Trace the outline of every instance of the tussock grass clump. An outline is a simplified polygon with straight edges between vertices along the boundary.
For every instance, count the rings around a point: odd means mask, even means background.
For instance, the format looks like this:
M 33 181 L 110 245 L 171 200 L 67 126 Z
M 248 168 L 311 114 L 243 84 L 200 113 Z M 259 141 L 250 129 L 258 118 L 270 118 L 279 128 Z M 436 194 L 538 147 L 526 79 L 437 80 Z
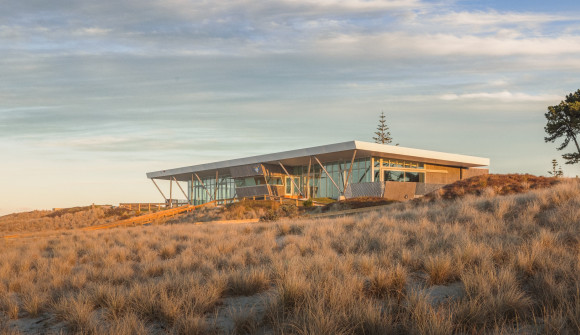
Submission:
M 250 270 L 244 270 L 235 272 L 229 275 L 227 285 L 226 294 L 230 296 L 248 296 L 256 294 L 266 290 L 269 288 L 270 280 L 268 273 L 262 269 L 254 269 Z
M 91 334 L 97 332 L 97 320 L 94 311 L 94 307 L 85 296 L 80 295 L 76 297 L 63 297 L 54 303 L 53 304 L 53 308 L 56 318 L 66 322 L 68 329 L 73 332 L 80 333 L 87 333 Z
M 444 255 L 428 256 L 425 265 L 425 269 L 428 275 L 428 283 L 431 285 L 442 285 L 447 284 L 453 282 L 457 280 L 460 269 L 459 268 L 460 265 L 453 261 L 449 255 L 445 254 Z
M 367 283 L 366 291 L 368 295 L 378 298 L 394 297 L 400 300 L 406 294 L 407 275 L 407 271 L 402 265 L 397 265 L 396 267 L 386 270 L 380 269 L 371 276 Z

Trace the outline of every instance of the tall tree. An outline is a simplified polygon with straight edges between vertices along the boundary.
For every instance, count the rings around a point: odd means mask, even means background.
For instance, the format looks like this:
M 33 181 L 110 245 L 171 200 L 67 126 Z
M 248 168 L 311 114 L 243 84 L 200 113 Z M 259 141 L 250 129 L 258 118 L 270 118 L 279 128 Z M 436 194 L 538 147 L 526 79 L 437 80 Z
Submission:
M 383 111 L 382 111 L 379 119 L 379 123 L 377 127 L 377 131 L 373 134 L 377 135 L 372 139 L 376 142 L 375 143 L 385 144 L 389 144 L 392 142 L 392 138 L 389 129 L 388 125 L 386 123 L 386 118 Z
M 564 150 L 572 141 L 576 149 L 576 152 L 566 153 L 562 155 L 567 164 L 575 164 L 580 162 L 580 146 L 578 137 L 580 136 L 580 89 L 566 96 L 566 99 L 555 106 L 549 106 L 548 111 L 545 115 L 547 123 L 543 130 L 549 135 L 545 137 L 545 142 L 554 142 L 561 137 L 563 137 L 563 141 L 557 150 Z
M 547 172 L 547 173 L 553 177 L 557 177 L 555 178 L 561 177 L 563 176 L 563 172 L 556 159 L 553 159 L 552 162 L 552 170 Z

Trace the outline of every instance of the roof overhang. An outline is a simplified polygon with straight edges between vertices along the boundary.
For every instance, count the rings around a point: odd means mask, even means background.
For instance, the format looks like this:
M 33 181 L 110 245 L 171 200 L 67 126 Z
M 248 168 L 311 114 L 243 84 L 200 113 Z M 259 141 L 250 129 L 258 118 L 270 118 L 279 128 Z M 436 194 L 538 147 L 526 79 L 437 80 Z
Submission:
M 348 161 L 352 159 L 353 151 L 357 150 L 356 158 L 373 156 L 378 157 L 411 160 L 434 164 L 462 167 L 480 167 L 489 166 L 490 160 L 486 158 L 439 152 L 388 145 L 357 141 L 345 142 L 263 155 L 235 159 L 197 165 L 152 172 L 147 173 L 147 177 L 151 179 L 170 179 L 174 177 L 178 180 L 191 180 L 192 174 L 197 173 L 200 178 L 211 176 L 215 176 L 216 170 L 220 175 L 229 174 L 230 167 L 254 164 L 277 164 L 281 162 L 285 165 L 292 166 L 307 165 L 312 156 L 316 156 L 321 162 L 326 162 L 342 160 Z

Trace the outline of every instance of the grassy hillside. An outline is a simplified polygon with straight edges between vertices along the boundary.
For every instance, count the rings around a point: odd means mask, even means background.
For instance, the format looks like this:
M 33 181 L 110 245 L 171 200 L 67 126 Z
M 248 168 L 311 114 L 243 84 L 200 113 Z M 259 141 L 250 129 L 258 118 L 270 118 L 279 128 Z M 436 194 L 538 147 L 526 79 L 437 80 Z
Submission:
M 53 211 L 36 211 L 12 214 L 0 217 L 0 236 L 16 233 L 28 232 L 40 232 L 50 230 L 68 230 L 112 222 L 121 219 L 127 218 L 135 215 L 135 212 L 126 210 L 122 208 L 117 208 L 94 206 L 85 206 L 81 207 L 66 208 Z
M 237 225 L 198 225 L 186 224 L 129 228 L 92 232 L 69 232 L 57 237 L 15 240 L 0 245 L 0 328 L 9 334 L 15 327 L 30 334 L 39 329 L 90 334 L 196 334 L 219 333 L 332 334 L 512 334 L 517 333 L 580 334 L 580 184 L 574 180 L 520 194 L 497 195 L 491 190 L 451 200 L 442 199 L 393 205 L 379 212 L 337 219 L 290 219 L 278 222 Z

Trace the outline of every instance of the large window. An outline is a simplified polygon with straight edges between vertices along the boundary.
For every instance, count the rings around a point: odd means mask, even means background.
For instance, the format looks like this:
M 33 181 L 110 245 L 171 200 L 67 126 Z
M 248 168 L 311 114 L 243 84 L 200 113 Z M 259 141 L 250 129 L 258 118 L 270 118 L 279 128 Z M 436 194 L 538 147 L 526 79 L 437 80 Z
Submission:
M 216 177 L 202 178 L 203 185 L 197 180 L 192 181 L 188 181 L 188 191 L 190 199 L 194 205 L 197 205 L 209 202 L 215 197 L 217 200 L 230 199 L 236 196 L 234 179 L 229 176 L 224 176 L 222 177 L 218 177 L 217 186 L 216 184 Z
M 382 176 L 384 181 L 410 182 L 425 183 L 425 173 L 424 171 L 425 167 L 424 163 L 419 162 L 402 160 L 382 158 L 374 158 L 375 162 L 375 181 L 378 181 L 380 176 Z

